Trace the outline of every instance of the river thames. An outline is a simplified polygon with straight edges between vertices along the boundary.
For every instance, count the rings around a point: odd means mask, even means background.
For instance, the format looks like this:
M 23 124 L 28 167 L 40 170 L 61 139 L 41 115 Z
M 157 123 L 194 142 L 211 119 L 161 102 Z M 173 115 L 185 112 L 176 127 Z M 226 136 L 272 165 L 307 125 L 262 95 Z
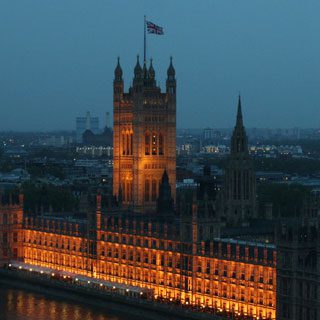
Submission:
M 88 306 L 71 301 L 69 301 L 50 296 L 50 297 L 32 291 L 10 287 L 0 284 L 0 319 L 3 320 L 137 320 L 138 318 L 123 314 L 119 315 L 114 312 L 109 312 L 108 309 L 100 309 L 93 306 Z

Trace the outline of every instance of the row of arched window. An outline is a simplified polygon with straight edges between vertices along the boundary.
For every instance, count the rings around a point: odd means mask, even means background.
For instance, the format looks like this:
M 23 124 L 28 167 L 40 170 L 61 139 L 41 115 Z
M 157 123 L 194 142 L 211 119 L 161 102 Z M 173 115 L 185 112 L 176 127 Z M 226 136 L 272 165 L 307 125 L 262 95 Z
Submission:
M 145 134 L 145 155 L 163 155 L 164 153 L 164 138 L 162 134 L 161 133 L 151 132 L 153 133 L 147 132 Z
M 150 132 L 146 132 L 145 135 L 145 155 L 164 155 L 164 138 L 162 134 L 163 133 Z M 133 153 L 133 132 L 128 130 L 126 131 L 122 131 L 121 136 L 122 151 L 122 155 L 132 155 Z

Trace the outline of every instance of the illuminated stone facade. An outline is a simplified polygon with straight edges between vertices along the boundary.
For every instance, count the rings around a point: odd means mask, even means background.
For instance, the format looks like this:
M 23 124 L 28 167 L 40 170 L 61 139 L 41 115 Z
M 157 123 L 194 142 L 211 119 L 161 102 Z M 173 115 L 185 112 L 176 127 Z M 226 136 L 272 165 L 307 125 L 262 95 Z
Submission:
M 160 87 L 156 86 L 155 72 L 151 61 L 148 69 L 145 63 L 141 69 L 138 58 L 134 71 L 133 83 L 128 92 L 124 92 L 124 84 L 122 76 L 122 71 L 119 61 L 115 70 L 114 87 L 114 130 L 113 135 L 114 157 L 113 180 L 113 193 L 118 199 L 124 208 L 129 208 L 136 212 L 155 212 L 159 191 L 159 185 L 165 169 L 167 171 L 174 201 L 175 200 L 176 168 L 176 88 L 175 71 L 171 61 L 167 73 L 166 92 L 162 93 Z
M 90 224 L 85 220 L 70 220 L 59 218 L 26 217 L 24 220 L 22 244 L 24 262 L 57 270 L 62 270 L 119 283 L 151 289 L 155 298 L 178 301 L 183 304 L 205 306 L 218 310 L 251 316 L 262 319 L 275 319 L 276 297 L 276 254 L 274 246 L 228 240 L 198 241 L 196 207 L 193 211 L 192 241 L 184 242 L 180 240 L 179 220 L 157 221 L 152 215 L 148 218 L 132 213 L 123 214 L 111 213 L 101 213 L 101 197 L 97 195 L 97 208 L 94 223 Z

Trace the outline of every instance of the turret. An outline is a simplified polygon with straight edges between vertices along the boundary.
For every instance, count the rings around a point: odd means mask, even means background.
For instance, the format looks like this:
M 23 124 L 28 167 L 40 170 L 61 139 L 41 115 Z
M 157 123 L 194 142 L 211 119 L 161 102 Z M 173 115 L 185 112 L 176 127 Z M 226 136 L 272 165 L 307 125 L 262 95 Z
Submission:
M 176 94 L 176 83 L 175 74 L 175 70 L 173 66 L 172 59 L 172 57 L 170 57 L 170 64 L 167 70 L 167 71 L 166 90 L 167 94 L 174 95 Z
M 134 91 L 137 92 L 141 91 L 143 82 L 143 71 L 140 65 L 139 59 L 139 55 L 137 55 L 137 60 L 136 65 L 134 69 L 134 76 L 133 83 Z
M 154 60 L 150 59 L 150 65 L 148 73 L 149 73 L 149 78 L 152 80 L 156 79 L 155 78 L 155 71 L 153 67 L 153 61 Z
M 149 76 L 147 67 L 146 62 L 145 60 L 144 62 L 142 72 L 143 78 L 144 80 L 148 79 Z
M 120 58 L 118 57 L 117 61 L 117 65 L 114 72 L 114 101 L 118 101 L 120 100 L 124 90 L 124 85 L 122 76 L 123 74 L 122 69 L 120 65 Z
M 137 60 L 136 65 L 134 69 L 134 80 L 141 79 L 142 75 L 142 69 L 140 65 L 139 59 L 139 55 L 137 55 Z
M 150 65 L 148 71 L 148 83 L 150 87 L 154 87 L 156 86 L 155 75 L 155 71 L 153 67 L 153 61 L 154 60 L 150 59 Z
M 114 81 L 117 82 L 122 82 L 123 80 L 122 81 L 122 76 L 123 74 L 122 69 L 120 65 L 120 59 L 118 56 L 117 61 L 117 65 L 114 72 L 115 76 L 115 77 Z

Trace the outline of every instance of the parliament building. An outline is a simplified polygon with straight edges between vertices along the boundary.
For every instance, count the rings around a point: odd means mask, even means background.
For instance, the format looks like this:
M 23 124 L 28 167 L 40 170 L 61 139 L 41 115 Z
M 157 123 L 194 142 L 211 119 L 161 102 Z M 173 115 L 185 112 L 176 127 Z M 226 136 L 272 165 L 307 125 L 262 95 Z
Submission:
M 138 57 L 134 72 L 132 86 L 125 92 L 119 59 L 114 74 L 114 152 L 113 193 L 117 200 L 117 206 L 104 208 L 102 204 L 102 195 L 98 193 L 94 200 L 94 210 L 89 210 L 86 219 L 23 214 L 23 196 L 3 201 L 0 208 L 0 263 L 4 264 L 14 261 L 20 261 L 27 264 L 69 274 L 104 280 L 114 284 L 125 286 L 128 291 L 132 288 L 148 289 L 153 299 L 199 307 L 247 319 L 276 319 L 277 254 L 275 245 L 217 237 L 221 214 L 226 222 L 232 225 L 255 216 L 255 188 L 254 175 L 247 148 L 247 139 L 242 121 L 241 102 L 239 98 L 237 121 L 232 140 L 232 152 L 229 166 L 226 172 L 225 204 L 219 212 L 205 195 L 199 203 L 195 198 L 190 205 L 182 202 L 178 213 L 176 209 L 176 88 L 175 70 L 171 59 L 167 72 L 166 89 L 164 93 L 156 84 L 155 71 L 151 62 L 148 67 L 145 61 L 141 68 Z

